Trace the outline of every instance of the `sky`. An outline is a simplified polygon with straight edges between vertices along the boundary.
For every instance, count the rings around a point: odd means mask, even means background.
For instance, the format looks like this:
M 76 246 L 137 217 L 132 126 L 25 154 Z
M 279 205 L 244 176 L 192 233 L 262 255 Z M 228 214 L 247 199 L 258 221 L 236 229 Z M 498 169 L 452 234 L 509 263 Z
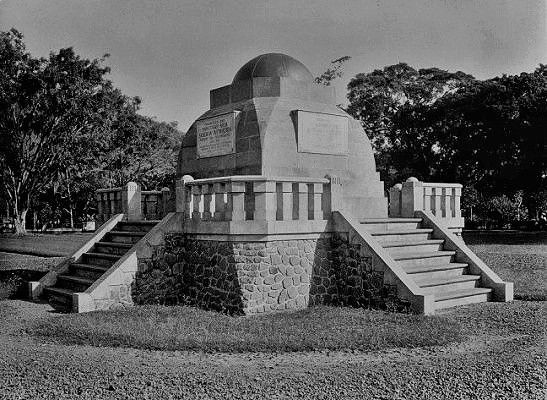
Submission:
M 126 94 L 143 98 L 141 113 L 166 121 L 177 121 L 184 132 L 196 118 L 209 108 L 209 90 L 231 83 L 238 69 L 249 60 L 260 54 L 271 52 L 285 53 L 304 63 L 314 75 L 320 75 L 329 65 L 330 61 L 346 55 L 353 57 L 345 66 L 344 76 L 335 83 L 339 103 L 344 103 L 347 83 L 356 74 L 404 61 L 417 68 L 434 66 L 452 71 L 461 70 L 481 79 L 507 74 L 533 71 L 540 63 L 547 63 L 547 0 L 278 0 L 0 0 L 0 32 L 14 27 L 23 33 L 28 50 L 35 56 L 45 56 L 64 47 L 74 47 L 77 53 L 86 58 L 101 58 L 106 52 L 111 55 L 106 62 L 112 69 L 110 79 Z

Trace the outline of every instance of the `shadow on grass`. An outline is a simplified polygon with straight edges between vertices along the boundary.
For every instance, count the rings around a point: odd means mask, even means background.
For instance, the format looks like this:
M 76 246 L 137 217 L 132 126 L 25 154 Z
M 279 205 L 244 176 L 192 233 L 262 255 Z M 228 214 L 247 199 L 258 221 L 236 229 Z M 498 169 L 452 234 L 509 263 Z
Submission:
M 442 345 L 464 341 L 465 337 L 459 325 L 441 316 L 428 317 L 421 315 L 404 314 L 342 307 L 312 307 L 301 311 L 276 313 L 249 317 L 236 317 L 186 306 L 139 306 L 130 309 L 65 315 L 42 321 L 29 329 L 28 333 L 40 338 L 64 344 L 90 345 L 100 347 L 125 347 L 152 350 L 218 352 L 226 353 L 257 352 L 269 353 L 326 350 L 349 350 L 366 351 L 393 348 L 410 348 Z
M 28 281 L 34 281 L 38 280 L 45 275 L 48 271 L 42 271 L 19 269 L 14 270 L 0 270 L 0 300 L 11 299 L 23 299 L 27 297 L 27 285 Z

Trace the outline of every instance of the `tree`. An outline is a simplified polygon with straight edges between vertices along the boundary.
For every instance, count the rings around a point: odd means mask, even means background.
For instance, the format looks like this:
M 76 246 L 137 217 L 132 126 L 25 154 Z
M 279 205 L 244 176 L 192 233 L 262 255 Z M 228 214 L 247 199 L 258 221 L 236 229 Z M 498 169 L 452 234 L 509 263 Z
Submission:
M 315 83 L 320 84 L 326 86 L 330 86 L 333 80 L 342 77 L 343 73 L 343 64 L 352 58 L 349 56 L 344 56 L 339 58 L 332 61 L 330 67 L 319 76 L 315 78 Z
M 403 106 L 410 106 L 417 107 L 430 105 L 445 94 L 455 91 L 465 83 L 474 80 L 473 76 L 460 72 L 450 72 L 436 68 L 427 68 L 417 70 L 405 63 L 400 63 L 375 70 L 369 73 L 360 73 L 350 80 L 347 87 L 348 91 L 347 97 L 349 101 L 347 112 L 360 121 L 372 142 L 374 148 L 378 153 L 397 145 L 397 129 L 393 124 L 395 116 Z
M 127 98 L 121 95 L 104 76 L 110 71 L 102 65 L 104 59 L 89 60 L 80 58 L 71 48 L 62 49 L 57 53 L 51 53 L 48 59 L 32 57 L 26 50 L 21 33 L 13 29 L 8 32 L 0 32 L 0 177 L 4 193 L 15 215 L 16 233 L 25 234 L 26 213 L 42 192 L 82 167 L 92 165 L 107 144 L 110 131 L 109 125 L 114 120 L 118 105 L 111 101 L 113 97 L 127 107 Z

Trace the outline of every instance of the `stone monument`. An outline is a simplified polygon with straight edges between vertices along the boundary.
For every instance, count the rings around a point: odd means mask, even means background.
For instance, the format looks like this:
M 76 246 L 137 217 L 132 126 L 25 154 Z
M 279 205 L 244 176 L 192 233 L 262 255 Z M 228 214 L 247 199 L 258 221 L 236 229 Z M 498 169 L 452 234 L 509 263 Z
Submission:
M 316 84 L 311 73 L 303 64 L 291 57 L 283 54 L 269 53 L 254 58 L 241 67 L 230 84 L 210 91 L 210 109 L 201 115 L 192 125 L 183 140 L 178 162 L 178 176 L 189 175 L 195 178 L 208 178 L 239 175 L 257 175 L 275 177 L 300 177 L 321 178 L 337 175 L 343 188 L 343 200 L 348 210 L 357 217 L 387 217 L 387 204 L 383 186 L 376 169 L 371 145 L 359 122 L 337 107 L 334 88 Z

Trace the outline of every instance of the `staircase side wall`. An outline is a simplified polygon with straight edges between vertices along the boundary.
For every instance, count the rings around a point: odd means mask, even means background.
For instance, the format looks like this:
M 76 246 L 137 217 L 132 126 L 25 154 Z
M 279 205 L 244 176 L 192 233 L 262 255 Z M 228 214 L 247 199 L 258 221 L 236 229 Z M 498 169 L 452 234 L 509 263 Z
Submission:
M 472 274 L 481 276 L 481 287 L 493 288 L 493 301 L 508 302 L 513 300 L 513 283 L 504 281 L 468 248 L 461 237 L 457 236 L 429 211 L 416 211 L 415 216 L 423 219 L 422 226 L 433 229 L 433 236 L 437 239 L 444 239 L 444 246 L 445 250 L 456 251 L 455 261 L 469 264 L 469 269 Z
M 169 213 L 106 272 L 83 293 L 75 293 L 73 296 L 73 312 L 85 312 L 125 307 L 133 305 L 132 292 L 135 282 L 135 278 L 139 265 L 138 260 L 145 260 L 151 257 L 153 248 L 162 244 L 164 239 L 164 233 L 172 231 L 180 231 L 182 228 L 183 214 L 179 213 Z
M 434 300 L 433 295 L 426 295 L 387 252 L 376 241 L 352 215 L 343 210 L 333 212 L 333 218 L 337 232 L 347 232 L 349 244 L 359 249 L 359 253 L 371 258 L 371 267 L 373 271 L 377 271 L 383 275 L 383 283 L 384 287 L 391 288 L 392 296 L 397 299 L 396 304 L 405 305 L 415 313 L 434 314 Z
M 51 286 L 55 285 L 58 275 L 65 273 L 69 268 L 71 263 L 77 261 L 83 254 L 87 252 L 98 242 L 124 218 L 124 214 L 117 214 L 112 216 L 109 220 L 99 227 L 90 239 L 77 250 L 69 257 L 51 270 L 37 282 L 29 282 L 28 288 L 29 292 L 29 298 L 36 301 L 42 293 L 45 287 Z

